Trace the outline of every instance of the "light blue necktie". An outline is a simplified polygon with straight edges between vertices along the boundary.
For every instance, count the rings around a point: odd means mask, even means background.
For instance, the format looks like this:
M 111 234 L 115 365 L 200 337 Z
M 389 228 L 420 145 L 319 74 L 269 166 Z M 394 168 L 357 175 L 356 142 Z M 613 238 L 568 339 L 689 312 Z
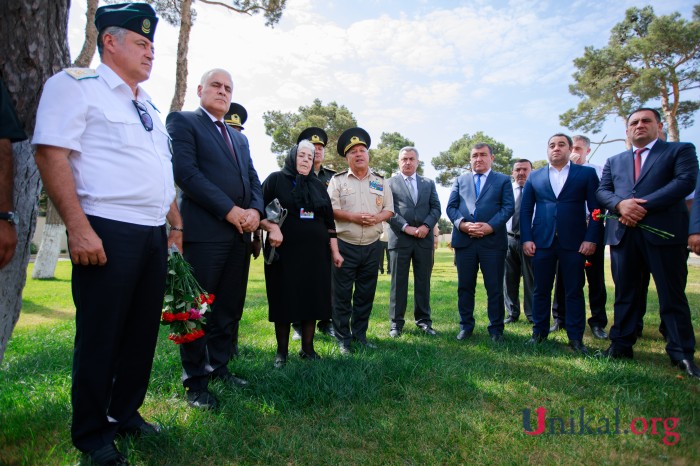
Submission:
M 475 176 L 477 176 L 475 185 L 475 189 L 476 197 L 478 198 L 480 193 L 481 183 L 480 179 L 481 181 L 482 174 L 478 174 Z

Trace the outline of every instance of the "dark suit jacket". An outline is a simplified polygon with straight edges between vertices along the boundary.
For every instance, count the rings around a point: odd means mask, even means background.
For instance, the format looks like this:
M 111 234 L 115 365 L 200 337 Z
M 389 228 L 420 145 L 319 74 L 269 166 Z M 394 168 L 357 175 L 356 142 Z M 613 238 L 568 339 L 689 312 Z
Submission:
M 668 143 L 658 139 L 648 154 L 637 182 L 633 180 L 634 152 L 629 150 L 609 158 L 605 165 L 597 197 L 601 204 L 611 212 L 618 214 L 615 208 L 620 201 L 634 197 L 644 199 L 648 201 L 644 206 L 648 211 L 641 223 L 673 233 L 675 238 L 664 239 L 643 229 L 644 238 L 652 245 L 687 244 L 689 221 L 688 212 L 684 198 L 694 190 L 698 174 L 698 163 L 694 145 L 687 143 Z M 625 234 L 626 226 L 614 219 L 608 219 L 606 227 L 606 245 L 618 245 Z
M 595 195 L 599 182 L 595 169 L 570 163 L 569 173 L 558 198 L 554 193 L 549 178 L 549 165 L 535 171 L 530 175 L 525 185 L 521 202 L 520 223 L 521 244 L 532 240 L 538 248 L 550 248 L 556 232 L 560 247 L 567 250 L 578 250 L 583 241 L 595 243 L 598 248 L 600 223 L 593 221 L 587 222 L 586 205 L 590 213 L 599 206 Z
M 466 247 L 478 240 L 484 247 L 507 250 L 507 242 L 506 223 L 514 212 L 515 204 L 510 177 L 492 170 L 480 190 L 480 196 L 476 198 L 473 176 L 472 172 L 459 176 L 454 182 L 447 205 L 446 212 L 453 225 L 458 219 L 463 218 L 468 222 L 486 222 L 494 229 L 494 233 L 479 239 L 475 239 L 460 231 L 456 224 L 453 229 L 451 246 L 455 248 Z M 476 219 L 472 219 L 472 215 L 476 210 Z
M 691 208 L 690 214 L 690 218 L 689 235 L 694 234 L 700 234 L 700 176 L 698 176 L 694 197 L 693 204 Z
M 415 174 L 418 195 L 417 202 L 414 203 L 403 176 L 399 173 L 388 180 L 392 192 L 395 214 L 388 222 L 390 226 L 388 247 L 392 249 L 416 242 L 423 248 L 432 249 L 434 245 L 432 231 L 441 214 L 441 206 L 434 181 Z M 420 239 L 404 234 L 401 230 L 404 224 L 414 227 L 419 227 L 425 223 L 431 232 L 424 238 Z
M 225 216 L 235 205 L 244 209 L 253 208 L 258 210 L 264 219 L 264 212 L 261 185 L 251 159 L 247 137 L 225 125 L 235 151 L 237 162 L 233 159 L 219 129 L 205 112 L 200 108 L 192 112 L 174 112 L 168 115 L 166 125 L 172 140 L 174 177 L 177 184 L 183 191 L 181 209 L 184 226 L 183 240 L 187 242 L 227 242 L 241 236 L 232 224 L 225 220 Z M 243 239 L 250 242 L 250 234 L 243 234 Z

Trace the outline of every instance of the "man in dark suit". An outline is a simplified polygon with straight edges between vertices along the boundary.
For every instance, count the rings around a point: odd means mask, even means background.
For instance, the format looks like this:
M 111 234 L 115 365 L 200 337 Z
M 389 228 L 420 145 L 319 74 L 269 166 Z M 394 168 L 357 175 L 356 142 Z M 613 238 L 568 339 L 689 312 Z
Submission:
M 388 180 L 393 197 L 395 215 L 389 219 L 388 248 L 392 273 L 389 308 L 391 321 L 390 336 L 396 338 L 400 336 L 403 330 L 407 301 L 409 268 L 413 263 L 414 285 L 414 316 L 417 327 L 428 335 L 436 335 L 435 331 L 432 327 L 430 303 L 430 278 L 432 270 L 433 252 L 433 236 L 432 231 L 441 214 L 441 208 L 434 181 L 415 174 L 419 164 L 419 155 L 417 149 L 411 146 L 400 149 L 398 158 L 400 173 Z
M 219 379 L 230 385 L 242 386 L 248 383 L 229 372 L 227 364 L 238 340 L 238 330 L 245 299 L 250 259 L 250 233 L 256 230 L 264 208 L 260 183 L 251 159 L 247 138 L 224 123 L 223 118 L 229 109 L 233 84 L 229 73 L 218 68 L 205 73 L 197 90 L 201 107 L 193 112 L 174 112 L 167 117 L 167 129 L 172 138 L 175 181 L 183 191 L 181 208 L 184 225 L 183 242 L 185 259 L 192 265 L 195 277 L 203 288 L 217 297 L 208 316 L 205 337 L 180 346 L 183 369 L 183 384 L 187 391 L 187 398 L 190 406 L 208 409 L 216 406 L 217 400 L 207 391 L 209 379 Z
M 532 269 L 531 258 L 524 254 L 520 240 L 520 210 L 524 186 L 532 170 L 532 163 L 527 159 L 519 159 L 513 164 L 512 175 L 513 181 L 512 185 L 515 202 L 515 209 L 513 215 L 506 224 L 508 239 L 508 245 L 505 262 L 504 289 L 505 308 L 508 315 L 504 322 L 509 323 L 517 322 L 520 316 L 521 305 L 520 296 L 520 282 L 522 277 L 524 302 L 523 309 L 528 322 L 532 323 L 532 291 L 534 278 Z
M 502 340 L 504 325 L 504 307 L 503 282 L 507 244 L 506 223 L 514 211 L 514 200 L 510 177 L 490 170 L 495 157 L 489 144 L 478 143 L 471 150 L 471 173 L 464 174 L 456 179 L 449 197 L 446 213 L 455 227 L 452 233 L 452 246 L 455 251 L 458 274 L 458 306 L 460 317 L 460 330 L 456 339 L 463 340 L 472 336 L 475 323 L 473 315 L 475 302 L 475 292 L 477 275 L 480 265 L 487 293 L 489 325 L 488 330 L 491 340 L 498 343 Z
M 696 254 L 700 254 L 700 175 L 698 178 L 694 194 L 694 198 L 690 212 L 690 220 L 688 244 L 689 249 Z
M 582 341 L 585 324 L 585 311 L 583 294 L 585 257 L 595 252 L 600 224 L 591 220 L 588 225 L 586 207 L 592 213 L 598 206 L 595 194 L 599 181 L 594 168 L 572 164 L 570 159 L 573 143 L 569 135 L 555 134 L 549 139 L 547 151 L 550 164 L 532 173 L 526 183 L 521 204 L 521 240 L 525 254 L 532 257 L 535 287 L 533 294 L 533 335 L 528 343 L 533 344 L 541 342 L 548 338 L 552 289 L 558 262 L 564 287 L 566 307 L 566 329 L 571 349 L 578 353 L 589 354 Z
M 695 340 L 685 288 L 687 279 L 687 244 L 689 221 L 685 198 L 694 189 L 698 175 L 698 163 L 694 145 L 687 143 L 669 143 L 657 139 L 662 126 L 658 110 L 641 108 L 632 113 L 627 119 L 627 135 L 632 145 L 632 149 L 607 159 L 597 196 L 603 206 L 620 218 L 609 219 L 606 228 L 606 243 L 610 245 L 613 280 L 615 284 L 614 324 L 610 332 L 611 345 L 605 353 L 612 358 L 632 358 L 640 309 L 635 303 L 641 287 L 640 270 L 648 269 L 655 280 L 659 301 L 659 312 L 666 331 L 666 350 L 672 362 L 692 377 L 700 378 L 700 371 L 693 360 Z M 637 227 L 639 223 L 667 231 L 675 236 L 667 239 Z

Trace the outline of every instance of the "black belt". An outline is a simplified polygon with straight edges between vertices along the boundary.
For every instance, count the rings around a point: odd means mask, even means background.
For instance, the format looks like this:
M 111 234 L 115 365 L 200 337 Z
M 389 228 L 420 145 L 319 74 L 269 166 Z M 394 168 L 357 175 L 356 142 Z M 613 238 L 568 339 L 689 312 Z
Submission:
M 520 238 L 520 234 L 510 233 L 512 232 L 507 232 L 508 236 L 510 236 L 514 238 L 518 239 Z

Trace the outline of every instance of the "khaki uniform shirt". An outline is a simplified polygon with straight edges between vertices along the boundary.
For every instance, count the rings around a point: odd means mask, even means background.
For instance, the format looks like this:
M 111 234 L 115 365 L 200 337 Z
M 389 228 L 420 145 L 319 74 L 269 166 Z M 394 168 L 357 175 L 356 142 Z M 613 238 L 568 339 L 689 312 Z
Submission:
M 384 178 L 370 171 L 362 180 L 357 177 L 349 169 L 335 175 L 331 180 L 328 187 L 328 193 L 331 199 L 333 209 L 350 212 L 375 214 L 385 211 L 393 211 L 393 197 L 389 185 Z M 372 226 L 363 226 L 352 222 L 335 219 L 337 237 L 341 240 L 354 245 L 369 245 L 378 240 L 383 231 L 382 222 Z

